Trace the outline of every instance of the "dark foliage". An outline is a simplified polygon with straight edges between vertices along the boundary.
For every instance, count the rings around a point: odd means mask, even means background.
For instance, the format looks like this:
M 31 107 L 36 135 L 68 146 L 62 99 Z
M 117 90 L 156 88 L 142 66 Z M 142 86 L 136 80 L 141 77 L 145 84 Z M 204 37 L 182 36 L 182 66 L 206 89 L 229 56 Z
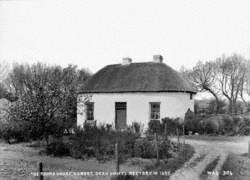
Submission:
M 23 64 L 15 64 L 12 71 L 8 76 L 10 90 L 18 100 L 12 104 L 8 111 L 9 111 L 9 121 L 10 125 L 17 124 L 23 124 L 28 127 L 23 128 L 28 130 L 30 139 L 40 139 L 45 138 L 47 142 L 50 135 L 57 137 L 62 136 L 65 130 L 68 131 L 75 125 L 77 114 L 77 91 L 82 88 L 86 81 L 89 79 L 90 75 L 86 70 L 78 70 L 76 66 L 69 65 L 68 67 L 64 68 L 57 66 L 50 66 L 40 63 L 31 65 Z
M 0 130 L 1 132 L 1 137 L 6 141 L 9 143 L 14 142 L 24 142 L 29 141 L 29 136 L 30 132 L 29 127 L 28 125 L 23 123 L 23 124 L 11 122 L 12 123 L 7 123 L 1 124 Z
M 124 131 L 123 132 L 115 131 L 106 126 L 100 126 L 100 127 L 85 125 L 84 129 L 76 128 L 75 133 L 71 138 L 71 149 L 70 151 L 72 156 L 76 158 L 80 158 L 84 156 L 88 157 L 93 156 L 100 160 L 104 160 L 106 159 L 113 158 L 114 155 L 115 143 L 119 143 L 119 153 L 123 157 L 134 156 L 134 148 L 136 140 L 139 136 L 139 135 L 130 130 Z
M 99 160 L 106 160 L 114 158 L 115 152 L 115 144 L 118 143 L 118 148 L 120 161 L 123 162 L 127 158 L 131 157 L 152 158 L 156 158 L 155 142 L 147 138 L 141 138 L 139 133 L 135 132 L 132 127 L 131 127 L 124 131 L 116 131 L 107 127 L 103 125 L 98 127 L 94 126 L 90 126 L 86 124 L 83 129 L 79 128 L 75 128 L 75 133 L 71 136 L 69 142 L 70 146 L 69 151 L 70 156 L 77 158 L 84 158 L 95 157 Z M 159 141 L 158 143 L 159 149 L 159 153 L 161 158 L 166 158 L 170 156 L 169 152 L 171 149 L 171 143 L 168 141 Z
M 138 139 L 135 144 L 135 155 L 136 157 L 147 158 L 156 158 L 156 142 L 152 140 L 150 140 L 146 138 L 140 138 L 142 139 Z M 162 141 L 158 141 L 159 154 L 159 158 L 162 159 L 168 158 L 172 155 L 170 155 L 170 151 L 173 150 L 173 147 L 170 141 L 160 140 Z
M 146 166 L 144 170 L 149 171 L 166 171 L 171 173 L 169 174 L 171 174 L 181 167 L 187 161 L 193 156 L 194 152 L 195 152 L 193 147 L 189 145 L 185 144 L 181 149 L 182 150 L 178 152 L 174 158 L 164 159 L 166 160 L 161 161 L 158 163 L 147 166 Z M 138 177 L 138 179 L 143 180 L 151 180 L 156 179 L 163 180 L 169 178 L 165 176 L 157 175 L 159 176 L 144 176 Z
M 53 142 L 46 146 L 46 153 L 50 155 L 50 154 L 56 156 L 66 156 L 70 154 L 69 151 L 70 153 L 69 145 L 65 143 L 61 140 L 56 140 L 58 141 Z
M 178 128 L 179 131 L 181 135 L 182 131 L 182 127 L 183 123 L 181 123 L 179 118 L 171 118 L 165 117 L 167 118 L 163 118 L 162 121 L 163 130 L 164 132 L 162 133 L 166 133 L 168 135 L 176 135 L 177 131 Z
M 148 127 L 147 134 L 149 138 L 153 138 L 152 135 L 156 134 L 166 138 L 170 135 L 177 135 L 177 128 L 180 136 L 183 132 L 183 124 L 181 119 L 179 118 L 173 118 L 165 117 L 167 118 L 163 118 L 161 121 L 157 120 L 151 120 L 148 125 Z
M 230 114 L 207 115 L 206 117 L 202 117 L 198 115 L 196 115 L 192 112 L 190 111 L 186 113 L 184 122 L 185 128 L 186 133 L 190 131 L 193 133 L 205 134 L 222 135 L 249 135 L 250 133 L 250 116 L 248 115 L 228 115 Z
M 154 158 L 156 157 L 156 153 L 155 148 L 152 142 L 145 138 L 141 138 L 143 139 L 138 139 L 135 144 L 135 155 L 136 157 L 147 158 Z
M 149 121 L 148 125 L 148 129 L 149 133 L 156 133 L 160 134 L 162 131 L 162 125 L 160 121 L 158 120 L 152 120 L 150 121 Z

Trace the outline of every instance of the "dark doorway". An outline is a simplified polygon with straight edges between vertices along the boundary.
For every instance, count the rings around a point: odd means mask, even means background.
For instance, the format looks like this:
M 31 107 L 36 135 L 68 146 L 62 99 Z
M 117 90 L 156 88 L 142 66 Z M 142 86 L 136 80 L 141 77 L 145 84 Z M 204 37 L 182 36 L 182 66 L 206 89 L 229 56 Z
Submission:
M 116 102 L 115 105 L 115 128 L 118 130 L 125 129 L 127 125 L 127 119 L 126 121 L 127 117 L 126 119 L 127 113 L 127 107 L 126 102 Z

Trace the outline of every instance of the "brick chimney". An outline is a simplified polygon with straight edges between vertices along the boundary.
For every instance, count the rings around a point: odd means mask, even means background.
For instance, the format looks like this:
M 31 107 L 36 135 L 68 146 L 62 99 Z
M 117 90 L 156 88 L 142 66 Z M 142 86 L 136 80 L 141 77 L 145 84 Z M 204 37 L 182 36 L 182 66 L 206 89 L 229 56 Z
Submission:
M 122 65 L 128 65 L 132 63 L 132 59 L 128 57 L 126 57 L 122 59 Z
M 153 55 L 153 62 L 158 63 L 162 63 L 163 61 L 163 56 L 161 55 Z

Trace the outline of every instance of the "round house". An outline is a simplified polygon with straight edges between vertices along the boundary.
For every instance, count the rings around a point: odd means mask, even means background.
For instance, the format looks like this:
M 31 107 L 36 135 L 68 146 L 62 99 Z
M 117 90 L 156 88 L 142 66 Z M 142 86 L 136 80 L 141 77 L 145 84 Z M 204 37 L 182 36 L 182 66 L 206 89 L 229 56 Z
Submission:
M 152 62 L 132 63 L 131 58 L 124 58 L 121 64 L 108 65 L 97 72 L 89 81 L 82 91 L 79 92 L 78 97 L 78 102 L 77 125 L 82 126 L 86 123 L 107 124 L 111 124 L 113 128 L 122 129 L 134 122 L 138 122 L 146 127 L 150 120 L 160 120 L 165 117 L 174 118 L 183 118 L 188 109 L 194 111 L 194 99 L 195 91 L 188 82 L 184 80 L 182 76 L 176 71 L 164 63 L 161 55 L 155 55 Z

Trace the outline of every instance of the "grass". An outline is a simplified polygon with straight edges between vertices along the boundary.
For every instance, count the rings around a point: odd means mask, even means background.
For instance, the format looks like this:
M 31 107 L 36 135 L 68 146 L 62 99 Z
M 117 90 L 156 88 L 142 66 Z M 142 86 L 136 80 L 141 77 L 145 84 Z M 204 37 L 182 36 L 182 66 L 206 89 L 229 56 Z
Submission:
M 142 176 L 136 179 L 145 180 L 155 180 L 155 179 L 159 180 L 168 179 L 170 175 L 174 173 L 177 169 L 181 168 L 184 164 L 186 162 L 193 156 L 194 152 L 195 152 L 193 147 L 187 144 L 185 144 L 181 151 L 177 153 L 176 157 L 175 157 L 160 161 L 160 163 L 155 163 L 145 167 L 144 171 L 162 172 L 166 172 L 170 174 L 168 175 L 160 175 L 146 176 Z
M 204 154 L 194 159 L 190 164 L 190 168 L 191 168 L 196 166 L 198 162 L 202 161 L 206 156 L 206 154 Z
M 212 173 L 210 172 L 215 173 L 217 172 L 214 172 L 214 170 L 216 166 L 217 165 L 220 158 L 218 155 L 213 161 L 211 161 L 203 171 L 200 176 L 201 179 L 207 179 L 209 175 L 208 173 Z
M 234 179 L 240 180 L 244 180 L 249 179 L 250 175 L 250 158 L 246 158 L 245 156 L 247 155 L 246 153 L 242 155 L 230 154 L 223 165 L 222 170 L 220 173 L 220 175 L 219 179 L 222 180 L 236 180 Z
M 236 142 L 242 140 L 242 138 L 247 138 L 250 136 L 227 136 L 211 135 L 192 135 L 190 136 L 185 136 L 186 139 L 197 140 L 212 141 L 221 141 Z
M 220 158 L 218 155 L 214 160 L 210 162 L 202 173 L 203 174 L 207 174 L 207 172 L 213 171 L 217 164 Z
M 44 171 L 55 172 L 66 172 L 70 171 L 81 172 L 115 172 L 116 170 L 115 161 L 111 160 L 104 163 L 101 163 L 94 159 L 84 160 L 80 160 L 74 159 L 70 157 L 65 157 L 57 158 L 59 157 L 48 156 L 44 154 L 39 154 L 41 149 L 36 146 L 36 144 L 25 143 L 13 144 L 10 145 L 4 142 L 0 142 L 0 179 L 17 179 L 21 180 L 32 179 L 31 172 L 37 172 L 38 166 L 38 162 L 43 162 L 44 166 Z M 139 165 L 134 165 L 129 162 L 121 165 L 120 168 L 121 171 L 141 171 L 143 164 Z M 50 180 L 51 179 L 55 180 L 78 179 L 84 178 L 80 176 L 55 176 L 51 177 L 46 177 L 46 180 Z M 110 179 L 110 177 L 104 176 L 99 176 L 95 178 L 91 177 L 88 179 Z M 29 147 L 30 145 L 35 147 Z

